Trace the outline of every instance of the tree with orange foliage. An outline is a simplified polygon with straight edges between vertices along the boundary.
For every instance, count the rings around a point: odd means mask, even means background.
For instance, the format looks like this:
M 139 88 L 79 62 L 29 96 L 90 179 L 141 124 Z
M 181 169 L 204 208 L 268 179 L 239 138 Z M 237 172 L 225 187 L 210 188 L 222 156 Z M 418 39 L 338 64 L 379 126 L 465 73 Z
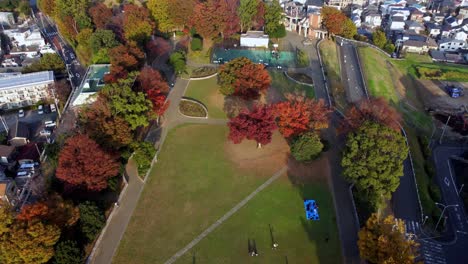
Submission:
M 100 191 L 107 188 L 107 181 L 108 179 L 117 175 L 119 170 L 119 164 L 94 141 L 86 135 L 78 134 L 67 139 L 59 155 L 58 166 L 56 172 L 57 178 L 72 187 L 83 187 L 91 191 Z
M 328 127 L 330 110 L 325 104 L 325 102 L 321 99 L 317 101 L 306 97 L 306 96 L 298 94 L 286 94 L 287 101 L 280 102 L 274 105 L 274 110 L 277 117 L 277 123 L 279 130 L 285 138 L 289 138 L 311 130 L 320 130 Z
M 365 99 L 358 103 L 358 106 L 353 106 L 347 111 L 346 116 L 343 123 L 341 127 L 344 132 L 354 131 L 360 127 L 366 121 L 372 121 L 388 127 L 398 132 L 401 129 L 399 124 L 402 118 L 398 111 L 389 105 L 387 101 L 382 97 L 377 98 L 372 98 L 368 100 Z
M 341 34 L 343 25 L 347 17 L 339 10 L 333 7 L 330 7 L 326 6 L 322 8 L 322 23 L 329 33 L 334 34 Z
M 120 45 L 116 47 L 109 50 L 109 55 L 111 66 L 110 73 L 104 76 L 105 82 L 109 83 L 113 83 L 120 79 L 124 79 L 127 78 L 129 72 L 132 71 L 138 70 L 142 63 L 144 59 L 144 52 L 140 50 L 137 46 L 135 42 L 130 41 L 125 45 Z
M 89 15 L 91 16 L 92 20 L 95 25 L 97 29 L 105 29 L 106 25 L 110 22 L 113 15 L 112 10 L 102 3 L 98 3 L 94 5 L 88 10 Z
M 139 85 L 141 89 L 145 92 L 148 99 L 152 102 L 153 106 L 153 110 L 157 115 L 161 116 L 167 109 L 169 105 L 169 102 L 166 102 L 167 94 L 169 91 L 169 87 L 166 81 L 164 80 L 159 71 L 147 66 L 142 69 L 138 77 Z
M 123 27 L 124 35 L 127 41 L 134 41 L 143 46 L 150 38 L 152 34 L 155 27 L 154 23 L 151 19 L 148 9 L 131 4 L 124 5 L 123 23 Z

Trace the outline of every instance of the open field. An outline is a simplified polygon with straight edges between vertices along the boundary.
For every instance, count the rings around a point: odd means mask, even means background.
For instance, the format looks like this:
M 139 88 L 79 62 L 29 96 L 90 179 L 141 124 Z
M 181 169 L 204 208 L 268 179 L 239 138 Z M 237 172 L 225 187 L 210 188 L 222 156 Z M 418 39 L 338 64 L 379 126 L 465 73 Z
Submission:
M 153 168 L 131 220 L 112 263 L 162 263 L 187 244 L 280 169 L 288 163 L 288 146 L 278 133 L 274 133 L 273 142 L 260 149 L 256 149 L 256 144 L 250 140 L 237 145 L 226 142 L 227 130 L 226 126 L 192 125 L 184 125 L 170 131 L 162 150 L 157 163 Z M 323 263 L 330 263 L 327 259 L 333 259 L 332 264 L 340 261 L 340 250 L 331 198 L 325 181 L 315 174 L 321 175 L 324 168 L 313 172 L 313 179 L 293 186 L 285 175 L 254 197 L 248 204 L 219 227 L 195 247 L 197 263 L 230 263 L 217 261 L 228 259 L 235 263 L 250 263 L 244 259 L 252 260 L 247 254 L 247 237 L 255 238 L 259 251 L 258 263 L 272 263 L 280 253 L 285 254 L 295 263 L 310 263 L 319 260 Z M 303 197 L 318 199 L 322 221 L 316 222 L 304 222 Z M 275 238 L 280 245 L 278 251 L 270 250 L 268 224 L 273 224 Z M 188 259 L 192 264 L 192 253 L 188 252 L 178 263 L 185 263 L 182 259 Z M 280 255 L 279 261 L 284 261 L 284 256 Z M 327 166 L 317 165 L 319 169 Z M 328 242 L 323 241 L 328 237 Z
M 209 117 L 214 118 L 226 118 L 226 115 L 223 110 L 224 97 L 219 91 L 219 87 L 217 83 L 217 76 L 208 79 L 191 81 L 190 82 L 184 96 L 192 98 L 197 100 L 203 103 L 207 108 Z
M 329 86 L 335 103 L 338 108 L 343 111 L 347 108 L 347 102 L 345 89 L 341 82 L 340 62 L 338 56 L 336 44 L 330 40 L 324 40 L 320 45 L 320 52 L 325 68 L 326 75 L 329 82 Z
M 305 92 L 306 96 L 313 98 L 315 95 L 314 87 L 305 85 L 299 84 L 288 79 L 282 71 L 273 70 L 269 70 L 269 72 L 271 79 L 271 85 L 280 96 L 284 97 L 284 94 L 288 93 L 301 92 Z

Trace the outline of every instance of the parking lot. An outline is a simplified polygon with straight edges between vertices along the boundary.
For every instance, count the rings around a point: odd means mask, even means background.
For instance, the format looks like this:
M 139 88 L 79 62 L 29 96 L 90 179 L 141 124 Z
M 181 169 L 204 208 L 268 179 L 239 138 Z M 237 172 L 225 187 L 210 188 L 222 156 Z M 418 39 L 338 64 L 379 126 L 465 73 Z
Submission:
M 39 114 L 37 109 L 35 110 L 24 110 L 24 116 L 20 117 L 17 111 L 10 112 L 6 114 L 2 115 L 8 127 L 10 128 L 16 125 L 17 120 L 28 125 L 30 136 L 29 140 L 35 142 L 46 142 L 50 136 L 41 136 L 40 133 L 45 127 L 45 121 L 51 121 L 55 122 L 57 119 L 57 112 L 51 112 L 49 106 L 44 106 L 43 114 Z M 0 125 L 0 133 L 5 131 L 4 125 Z

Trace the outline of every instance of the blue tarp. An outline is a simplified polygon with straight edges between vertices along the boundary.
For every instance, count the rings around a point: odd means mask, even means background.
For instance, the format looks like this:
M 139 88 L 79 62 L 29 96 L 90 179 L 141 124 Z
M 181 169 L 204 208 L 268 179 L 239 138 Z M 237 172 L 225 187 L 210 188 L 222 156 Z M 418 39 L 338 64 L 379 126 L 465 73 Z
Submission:
M 306 216 L 307 220 L 313 220 L 318 221 L 319 219 L 318 206 L 315 200 L 304 200 L 304 205 L 306 213 Z

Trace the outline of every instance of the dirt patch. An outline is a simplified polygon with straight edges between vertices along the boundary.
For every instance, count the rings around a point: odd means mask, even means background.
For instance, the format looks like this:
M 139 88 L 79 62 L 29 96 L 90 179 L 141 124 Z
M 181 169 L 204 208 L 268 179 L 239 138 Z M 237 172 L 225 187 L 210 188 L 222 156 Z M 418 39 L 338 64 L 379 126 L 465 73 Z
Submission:
M 286 165 L 289 153 L 289 147 L 286 141 L 278 131 L 273 134 L 273 138 L 271 143 L 264 146 L 260 149 L 256 149 L 256 142 L 251 140 L 245 140 L 239 144 L 234 144 L 228 140 L 225 144 L 225 151 L 229 159 L 241 169 L 258 172 L 257 175 L 266 176 L 271 176 L 271 174 L 277 171 L 282 167 Z
M 290 157 L 288 159 L 288 176 L 290 180 L 293 184 L 303 184 L 320 181 L 326 183 L 329 177 L 330 171 L 328 153 L 323 153 L 321 157 L 314 161 L 306 163 L 297 162 L 294 158 Z
M 464 105 L 468 105 L 468 95 L 458 98 L 451 98 L 445 90 L 445 85 L 454 85 L 463 87 L 465 91 L 468 91 L 468 83 L 462 83 L 446 82 L 427 80 L 417 80 L 418 86 L 421 93 L 421 96 L 426 106 L 432 108 L 440 108 L 459 109 Z
M 209 105 L 211 105 L 217 108 L 222 109 L 223 109 L 224 105 L 224 96 L 217 90 L 216 90 L 210 94 L 208 98 Z

